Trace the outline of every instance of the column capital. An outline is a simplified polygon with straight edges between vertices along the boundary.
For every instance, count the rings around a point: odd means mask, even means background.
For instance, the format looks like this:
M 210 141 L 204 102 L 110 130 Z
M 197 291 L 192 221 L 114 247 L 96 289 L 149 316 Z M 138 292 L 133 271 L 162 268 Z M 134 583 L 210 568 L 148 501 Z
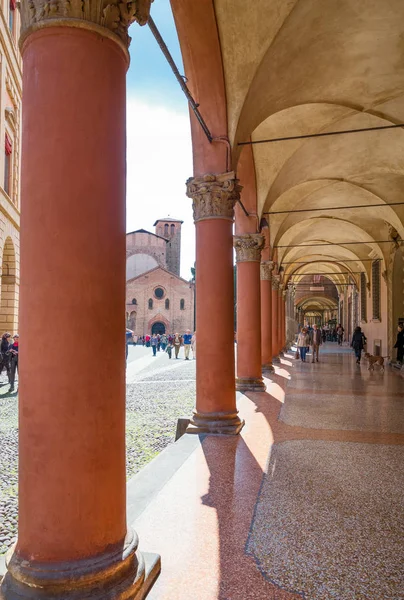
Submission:
M 260 277 L 262 281 L 271 281 L 272 277 L 272 271 L 274 267 L 274 263 L 275 262 L 267 260 L 269 261 L 262 261 L 261 264 L 261 275 Z
M 272 289 L 278 291 L 280 288 L 280 275 L 276 274 L 274 275 L 272 275 Z
M 127 31 L 131 24 L 136 22 L 140 25 L 145 25 L 148 21 L 152 0 L 21 0 L 21 28 L 20 47 L 29 35 L 36 30 L 51 26 L 68 26 L 93 30 L 118 42 L 127 52 L 131 39 Z
M 220 174 L 208 174 L 188 179 L 186 183 L 187 188 L 186 195 L 193 200 L 193 213 L 195 223 L 199 221 L 210 219 L 222 219 L 234 221 L 234 208 L 235 204 L 239 198 L 242 188 L 235 176 L 234 171 Z
M 265 243 L 265 239 L 263 235 L 250 233 L 252 234 L 243 234 L 234 236 L 234 247 L 236 251 L 236 262 L 260 262 L 261 258 L 261 252 Z

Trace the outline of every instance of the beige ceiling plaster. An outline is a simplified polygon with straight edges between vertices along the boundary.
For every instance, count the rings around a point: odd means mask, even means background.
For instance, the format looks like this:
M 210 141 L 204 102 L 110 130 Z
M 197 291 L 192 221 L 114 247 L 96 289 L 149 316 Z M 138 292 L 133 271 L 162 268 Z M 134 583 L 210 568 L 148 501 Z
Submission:
M 368 0 L 311 0 L 299 1 L 262 59 L 248 92 L 239 120 L 236 141 L 246 140 L 258 125 L 272 114 L 289 107 L 319 101 L 345 105 L 368 110 L 404 93 L 404 73 L 402 24 L 404 20 L 404 3 L 400 0 L 372 1 L 370 6 Z M 243 19 L 239 20 L 240 35 L 244 35 Z M 250 3 L 249 10 L 255 10 L 254 3 Z
M 263 57 L 298 0 L 251 0 L 246 7 L 246 0 L 214 0 L 217 21 L 223 61 L 227 101 L 229 138 L 233 140 L 235 133 L 240 113 L 251 83 Z
M 305 297 L 296 301 L 296 306 L 302 308 L 308 305 L 313 306 L 323 306 L 329 308 L 336 308 L 338 305 L 338 301 L 324 296 L 312 296 L 309 298 Z
M 353 108 L 329 104 L 307 104 L 290 108 L 273 115 L 260 124 L 251 136 L 253 141 L 300 135 L 306 135 L 331 130 L 331 124 L 340 121 L 343 117 L 353 114 Z M 282 167 L 291 156 L 304 144 L 306 140 L 292 140 L 290 141 L 254 145 L 253 149 L 256 171 L 258 195 L 258 207 L 260 211 L 264 205 L 270 188 Z
M 387 174 L 404 175 L 404 130 L 399 129 L 390 131 L 372 132 L 362 132 L 357 134 L 333 136 L 306 140 L 304 144 L 289 159 L 283 166 L 272 185 L 265 203 L 266 211 L 270 208 L 275 200 L 288 189 L 306 181 L 316 179 L 340 179 L 353 181 L 359 184 L 370 176 Z M 372 127 L 387 123 L 377 117 L 368 115 L 361 115 L 361 124 Z M 358 122 L 358 116 L 356 115 L 338 123 L 346 127 Z
M 404 228 L 398 212 L 404 216 L 404 206 L 395 208 L 389 207 L 372 207 L 373 204 L 382 204 L 384 200 L 358 185 L 347 182 L 328 180 L 322 180 L 320 187 L 309 193 L 306 192 L 314 187 L 315 182 L 309 182 L 301 184 L 283 194 L 272 206 L 270 210 L 299 210 L 324 207 L 324 210 L 311 212 L 271 215 L 264 215 L 270 224 L 271 244 L 276 245 L 280 237 L 289 227 L 302 220 L 322 216 L 338 219 L 353 221 L 375 239 L 380 239 L 387 234 L 387 227 L 385 222 L 393 226 L 404 239 Z M 332 206 L 347 207 L 347 209 L 335 211 L 325 209 Z M 364 207 L 360 209 L 349 209 L 352 205 Z

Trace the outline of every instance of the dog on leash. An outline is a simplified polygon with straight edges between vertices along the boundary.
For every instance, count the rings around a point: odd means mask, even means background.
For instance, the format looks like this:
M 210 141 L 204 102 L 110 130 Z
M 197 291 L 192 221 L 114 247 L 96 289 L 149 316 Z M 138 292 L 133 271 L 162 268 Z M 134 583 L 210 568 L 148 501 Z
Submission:
M 364 355 L 365 357 L 368 361 L 369 365 L 368 370 L 374 371 L 374 365 L 376 364 L 380 366 L 380 371 L 384 373 L 384 362 L 385 358 L 389 358 L 388 356 L 384 357 L 380 356 L 376 356 L 372 355 L 367 352 Z

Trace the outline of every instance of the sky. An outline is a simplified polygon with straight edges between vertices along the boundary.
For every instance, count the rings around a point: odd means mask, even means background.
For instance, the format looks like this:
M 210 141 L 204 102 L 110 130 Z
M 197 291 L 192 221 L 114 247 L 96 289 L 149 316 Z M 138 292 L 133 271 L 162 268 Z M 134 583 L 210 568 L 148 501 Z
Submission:
M 188 280 L 192 277 L 190 271 L 195 259 L 195 235 L 192 214 L 192 202 L 185 194 L 185 182 L 192 174 L 192 154 L 188 102 L 147 25 L 143 27 L 134 24 L 129 31 L 132 38 L 130 48 L 131 62 L 127 77 L 127 232 L 142 228 L 154 232 L 153 224 L 156 219 L 170 217 L 183 220 L 182 233 L 181 276 Z M 179 45 L 169 0 L 154 0 L 150 13 L 182 74 L 183 69 Z

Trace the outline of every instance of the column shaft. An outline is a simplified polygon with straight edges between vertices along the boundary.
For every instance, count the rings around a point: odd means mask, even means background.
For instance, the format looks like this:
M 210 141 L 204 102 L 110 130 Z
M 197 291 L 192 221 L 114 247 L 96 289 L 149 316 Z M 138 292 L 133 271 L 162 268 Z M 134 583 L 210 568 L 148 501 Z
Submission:
M 271 272 L 274 264 L 270 261 L 265 261 L 261 263 L 261 355 L 262 369 L 273 373 L 274 368 L 272 364 L 272 285 Z
M 21 258 L 22 279 L 20 305 L 21 358 L 19 429 L 19 538 L 0 589 L 1 598 L 60 598 L 77 597 L 78 586 L 83 598 L 137 598 L 145 576 L 141 555 L 136 553 L 137 539 L 126 527 L 125 421 L 125 347 L 124 343 L 125 261 L 125 154 L 126 56 L 119 44 L 86 28 L 50 26 L 30 34 L 23 47 L 23 112 Z
M 279 307 L 278 296 L 279 276 L 273 275 L 272 288 L 272 347 L 273 363 L 280 363 L 279 354 Z
M 266 389 L 262 379 L 261 354 L 261 329 L 260 264 L 261 250 L 264 244 L 264 237 L 259 234 L 245 234 L 234 237 L 234 244 L 236 249 L 237 267 L 237 370 L 236 389 L 240 391 L 262 391 Z
M 232 226 L 234 217 L 234 207 L 239 187 L 232 172 L 218 175 L 210 174 L 204 176 L 192 178 L 187 182 L 187 195 L 193 199 L 194 216 L 196 228 L 196 328 L 198 339 L 198 357 L 196 369 L 196 410 L 187 432 L 194 433 L 203 432 L 237 434 L 245 423 L 238 418 L 236 405 L 235 390 L 234 319 L 234 287 Z

